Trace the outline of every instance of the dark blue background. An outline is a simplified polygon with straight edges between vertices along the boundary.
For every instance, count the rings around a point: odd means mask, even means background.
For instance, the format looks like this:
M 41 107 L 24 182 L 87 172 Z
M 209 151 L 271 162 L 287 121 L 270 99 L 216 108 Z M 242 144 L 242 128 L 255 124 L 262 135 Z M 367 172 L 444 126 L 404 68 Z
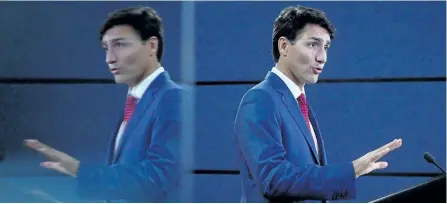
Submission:
M 42 169 L 38 165 L 44 158 L 23 147 L 23 139 L 36 138 L 83 161 L 102 162 L 108 138 L 114 130 L 116 121 L 124 104 L 126 87 L 113 84 L 60 84 L 10 84 L 1 79 L 0 90 L 0 147 L 7 149 L 7 158 L 0 165 L 0 202 L 82 202 L 73 193 L 73 179 Z M 446 166 L 446 81 L 422 81 L 415 82 L 358 82 L 322 83 L 305 87 L 309 102 L 316 112 L 325 139 L 329 163 L 351 161 L 397 137 L 403 138 L 403 148 L 383 158 L 391 164 L 384 172 L 437 172 L 436 168 L 426 163 L 422 156 L 425 151 L 430 151 L 442 166 Z M 181 2 L 0 2 L 0 79 L 24 78 L 39 79 L 113 79 L 108 71 L 98 37 L 99 28 L 109 12 L 126 6 L 147 5 L 154 7 L 163 18 L 165 27 L 165 51 L 163 65 L 175 80 L 181 81 Z M 300 2 L 300 4 L 324 10 L 337 28 L 337 35 L 329 52 L 328 62 L 320 79 L 369 79 L 386 78 L 399 79 L 419 77 L 446 77 L 446 39 L 445 2 Z M 261 80 L 274 65 L 271 55 L 271 37 L 273 22 L 283 7 L 296 4 L 292 2 L 195 2 L 195 79 L 200 82 Z M 237 170 L 236 150 L 233 142 L 232 125 L 241 97 L 254 84 L 236 85 L 224 85 L 194 86 L 195 114 L 190 116 L 195 125 L 194 155 L 194 169 Z M 194 177 L 194 202 L 238 202 L 240 197 L 240 180 L 238 175 L 198 174 Z M 357 181 L 357 199 L 347 202 L 366 202 L 430 179 L 427 177 L 377 177 L 363 177 Z

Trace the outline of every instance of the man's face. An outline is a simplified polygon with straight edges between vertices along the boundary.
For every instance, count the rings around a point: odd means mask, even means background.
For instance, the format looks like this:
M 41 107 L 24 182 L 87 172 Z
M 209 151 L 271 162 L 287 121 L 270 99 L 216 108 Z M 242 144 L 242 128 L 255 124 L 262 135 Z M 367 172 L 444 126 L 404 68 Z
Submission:
M 286 43 L 287 55 L 284 57 L 286 65 L 290 70 L 292 74 L 296 81 L 303 84 L 307 84 L 308 83 L 313 84 L 317 82 L 319 75 L 322 71 L 325 64 L 327 60 L 327 50 L 330 45 L 330 36 L 327 30 L 321 26 L 312 24 L 307 24 L 303 29 L 300 34 L 296 38 L 296 40 L 292 45 L 290 41 Z
M 102 39 L 102 44 L 106 52 L 106 62 L 111 72 L 114 76 L 116 83 L 120 83 L 124 84 L 133 85 L 137 84 L 145 74 L 148 64 L 150 64 L 150 57 L 156 49 L 151 49 L 151 46 L 144 42 L 131 26 L 123 25 L 115 26 L 106 31 Z

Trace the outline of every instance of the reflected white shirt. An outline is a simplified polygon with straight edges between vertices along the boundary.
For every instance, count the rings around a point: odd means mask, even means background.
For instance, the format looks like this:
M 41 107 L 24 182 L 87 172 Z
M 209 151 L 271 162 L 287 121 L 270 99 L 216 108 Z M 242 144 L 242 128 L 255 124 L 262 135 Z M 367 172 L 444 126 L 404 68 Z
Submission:
M 136 98 L 138 104 L 139 99 L 141 99 L 146 90 L 155 79 L 156 77 L 165 71 L 163 67 L 160 67 L 157 69 L 151 74 L 134 87 L 129 87 L 128 94 L 129 96 L 129 94 Z M 128 123 L 123 121 L 120 126 L 119 130 L 116 137 L 115 144 L 115 148 L 114 152 L 116 153 L 118 147 L 122 136 L 125 130 L 127 124 Z

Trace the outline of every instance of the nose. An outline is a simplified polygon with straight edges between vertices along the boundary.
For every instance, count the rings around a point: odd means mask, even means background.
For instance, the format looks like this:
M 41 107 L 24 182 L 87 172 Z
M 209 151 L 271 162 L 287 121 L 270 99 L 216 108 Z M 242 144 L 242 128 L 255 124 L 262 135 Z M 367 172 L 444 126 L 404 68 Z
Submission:
M 323 50 L 318 51 L 316 55 L 316 61 L 320 64 L 325 64 L 327 60 L 327 54 L 326 50 L 323 49 Z
M 114 64 L 117 60 L 115 55 L 110 51 L 106 51 L 106 63 L 109 64 Z

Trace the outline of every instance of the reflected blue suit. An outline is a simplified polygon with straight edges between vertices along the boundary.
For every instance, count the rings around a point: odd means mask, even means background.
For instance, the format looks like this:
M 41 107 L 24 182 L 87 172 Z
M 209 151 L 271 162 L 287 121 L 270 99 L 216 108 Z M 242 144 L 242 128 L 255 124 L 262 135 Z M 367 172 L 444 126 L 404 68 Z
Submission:
M 77 190 L 79 198 L 132 202 L 155 202 L 176 201 L 177 197 L 178 181 L 180 180 L 179 151 L 180 121 L 180 101 L 182 89 L 171 80 L 167 72 L 163 72 L 151 83 L 136 106 L 133 115 L 128 123 L 116 153 L 114 155 L 115 133 L 110 141 L 106 157 L 106 166 L 93 165 L 81 163 L 77 177 Z

